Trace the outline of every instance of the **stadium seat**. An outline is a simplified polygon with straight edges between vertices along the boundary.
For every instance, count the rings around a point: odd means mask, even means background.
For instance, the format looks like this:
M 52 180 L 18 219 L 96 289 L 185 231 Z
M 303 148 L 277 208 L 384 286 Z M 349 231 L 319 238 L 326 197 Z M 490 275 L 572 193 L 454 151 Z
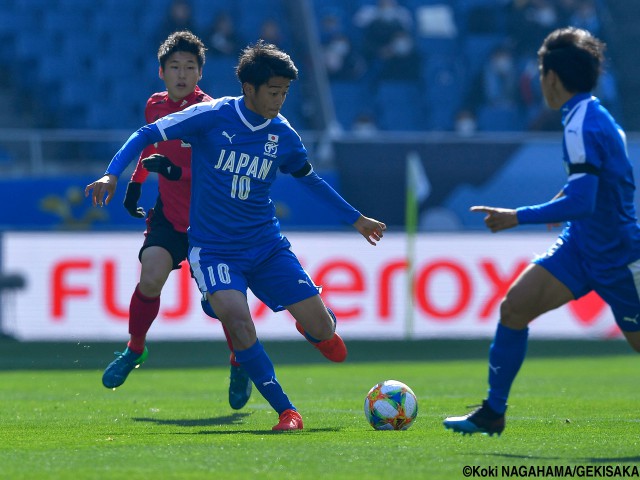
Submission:
M 366 105 L 363 103 L 364 99 L 363 88 L 361 84 L 355 81 L 331 81 L 330 88 L 336 115 L 336 119 L 343 129 L 347 130 L 351 128 L 353 122 L 357 116 Z
M 421 107 L 423 105 L 422 96 L 422 92 L 417 83 L 406 81 L 384 81 L 379 83 L 375 99 L 378 117 L 379 127 L 384 130 L 391 131 L 416 131 L 424 129 L 424 113 Z
M 472 78 L 477 75 L 490 56 L 492 51 L 506 41 L 506 36 L 502 34 L 497 34 L 481 35 L 477 34 L 475 35 L 467 35 L 463 42 L 464 57 L 468 68 L 469 74 Z
M 477 123 L 479 131 L 518 131 L 524 129 L 524 120 L 523 116 L 516 107 L 483 105 L 478 109 L 477 116 Z
M 467 85 L 467 72 L 463 63 L 452 57 L 433 55 L 428 58 L 423 70 L 423 81 L 425 100 L 425 109 L 428 113 L 426 124 L 429 130 L 453 130 L 455 116 L 462 105 Z
M 208 58 L 203 71 L 203 78 L 200 84 L 203 89 L 213 97 L 232 96 L 236 96 L 241 94 L 241 86 L 235 74 L 235 69 L 237 62 L 237 58 L 233 57 L 223 57 L 222 56 Z

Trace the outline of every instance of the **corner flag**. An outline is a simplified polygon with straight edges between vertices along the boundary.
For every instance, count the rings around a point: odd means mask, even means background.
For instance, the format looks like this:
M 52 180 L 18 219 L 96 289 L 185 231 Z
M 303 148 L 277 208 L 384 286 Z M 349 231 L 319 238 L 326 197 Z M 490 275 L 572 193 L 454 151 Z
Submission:
M 407 269 L 407 293 L 405 327 L 406 337 L 411 339 L 413 332 L 413 323 L 415 288 L 415 240 L 419 222 L 419 213 L 421 204 L 427 199 L 431 191 L 431 185 L 425 171 L 420 157 L 417 152 L 413 151 L 407 154 L 406 161 L 406 198 L 405 227 L 407 243 L 406 257 Z

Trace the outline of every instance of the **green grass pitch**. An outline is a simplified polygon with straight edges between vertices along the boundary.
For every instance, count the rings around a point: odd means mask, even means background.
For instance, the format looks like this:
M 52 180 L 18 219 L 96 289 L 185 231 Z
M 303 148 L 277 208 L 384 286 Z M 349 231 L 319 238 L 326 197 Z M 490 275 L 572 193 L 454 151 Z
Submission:
M 125 385 L 114 392 L 103 388 L 100 381 L 103 366 L 110 361 L 113 345 L 22 344 L 3 340 L 0 344 L 0 479 L 128 479 L 350 479 L 371 478 L 462 479 L 464 466 L 476 466 L 495 478 L 505 478 L 502 466 L 528 468 L 532 466 L 631 467 L 640 465 L 639 413 L 640 361 L 623 342 L 531 342 L 529 356 L 512 390 L 506 430 L 501 437 L 462 436 L 443 429 L 441 422 L 446 415 L 466 413 L 468 405 L 480 402 L 486 392 L 486 341 L 462 342 L 352 342 L 349 360 L 343 365 L 329 364 L 304 342 L 264 343 L 275 363 L 279 379 L 304 418 L 303 432 L 271 433 L 277 416 L 255 390 L 249 404 L 240 411 L 231 410 L 227 402 L 226 348 L 223 344 L 150 345 L 151 356 L 143 367 L 133 372 Z M 384 379 L 397 379 L 411 386 L 419 400 L 419 413 L 415 424 L 406 432 L 373 431 L 363 415 L 364 397 L 371 386 Z

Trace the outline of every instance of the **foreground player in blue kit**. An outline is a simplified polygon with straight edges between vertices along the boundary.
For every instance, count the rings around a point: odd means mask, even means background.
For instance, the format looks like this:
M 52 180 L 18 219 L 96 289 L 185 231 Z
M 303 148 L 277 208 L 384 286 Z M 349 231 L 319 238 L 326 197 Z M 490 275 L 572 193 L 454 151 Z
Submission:
M 324 304 L 315 285 L 292 252 L 288 240 L 281 233 L 269 191 L 278 171 L 295 176 L 338 219 L 355 227 L 372 246 L 380 240 L 386 227 L 383 223 L 360 214 L 315 173 L 307 158 L 307 152 L 299 136 L 280 113 L 292 80 L 297 79 L 297 69 L 289 56 L 273 45 L 260 41 L 243 50 L 236 71 L 244 96 L 223 98 L 195 105 L 162 118 L 137 130 L 115 155 L 102 178 L 87 186 L 86 195 L 92 190 L 93 205 L 108 204 L 114 193 L 118 177 L 148 144 L 179 138 L 192 146 L 192 183 L 188 259 L 198 286 L 207 302 L 204 307 L 217 316 L 229 332 L 237 361 L 248 374 L 256 387 L 279 415 L 279 421 L 272 430 L 296 430 L 304 428 L 302 418 L 283 390 L 276 377 L 273 365 L 258 339 L 245 295 L 248 288 L 273 311 L 287 309 L 296 320 L 296 327 L 328 360 L 343 362 L 348 351 L 336 331 L 336 318 Z
M 466 434 L 479 433 L 500 434 L 504 429 L 508 395 L 512 384 L 525 358 L 529 323 L 542 314 L 583 296 L 591 291 L 597 292 L 610 306 L 617 324 L 634 350 L 640 352 L 640 233 L 634 205 L 634 182 L 631 165 L 627 154 L 625 134 L 608 112 L 590 92 L 595 88 L 599 77 L 605 45 L 584 29 L 564 28 L 552 32 L 544 41 L 538 53 L 541 86 L 547 105 L 553 109 L 561 109 L 564 128 L 563 157 L 568 174 L 568 179 L 561 192 L 548 203 L 512 209 L 476 206 L 470 210 L 485 213 L 484 223 L 493 233 L 523 224 L 551 224 L 568 221 L 556 242 L 544 255 L 535 259 L 511 286 L 500 307 L 501 316 L 489 354 L 489 395 L 478 409 L 464 416 L 445 418 L 444 427 Z

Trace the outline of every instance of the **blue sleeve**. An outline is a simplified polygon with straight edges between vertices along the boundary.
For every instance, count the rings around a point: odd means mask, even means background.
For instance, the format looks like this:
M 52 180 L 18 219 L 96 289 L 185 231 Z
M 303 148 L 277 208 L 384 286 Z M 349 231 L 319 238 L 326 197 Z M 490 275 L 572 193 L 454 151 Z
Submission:
M 156 142 L 162 141 L 162 137 L 158 128 L 155 124 L 150 124 L 142 127 L 133 133 L 125 143 L 114 156 L 106 170 L 105 174 L 111 174 L 119 177 L 126 168 L 134 159 L 137 160 L 145 147 Z
M 563 196 L 540 205 L 521 207 L 516 209 L 518 222 L 522 224 L 557 223 L 584 218 L 592 214 L 595 209 L 596 200 L 599 180 L 598 176 L 590 174 L 582 174 L 573 179 L 570 178 L 563 190 Z
M 329 206 L 343 222 L 352 225 L 361 216 L 360 212 L 353 207 L 340 196 L 334 189 L 312 170 L 307 175 L 300 177 L 294 177 L 308 188 L 309 192 L 317 198 Z

